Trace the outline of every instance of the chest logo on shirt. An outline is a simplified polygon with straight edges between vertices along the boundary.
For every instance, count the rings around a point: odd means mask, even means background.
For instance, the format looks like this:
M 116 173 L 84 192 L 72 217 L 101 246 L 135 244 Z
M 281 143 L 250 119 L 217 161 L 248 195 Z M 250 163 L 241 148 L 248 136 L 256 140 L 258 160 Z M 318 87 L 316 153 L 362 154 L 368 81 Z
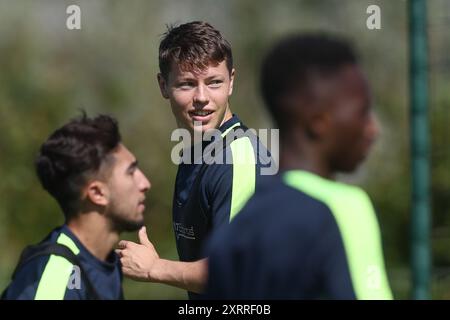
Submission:
M 195 235 L 193 226 L 189 227 L 186 227 L 184 226 L 180 223 L 174 222 L 174 229 L 176 236 L 177 240 L 181 237 L 192 240 L 195 240 Z

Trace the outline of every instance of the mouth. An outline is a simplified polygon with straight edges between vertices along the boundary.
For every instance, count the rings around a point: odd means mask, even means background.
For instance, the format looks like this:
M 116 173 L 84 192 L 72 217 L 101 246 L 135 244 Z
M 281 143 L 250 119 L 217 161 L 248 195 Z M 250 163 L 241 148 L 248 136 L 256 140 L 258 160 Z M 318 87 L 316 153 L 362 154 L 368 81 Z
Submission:
M 138 202 L 138 206 L 140 207 L 144 207 L 145 209 L 145 198 L 144 198 Z
M 361 149 L 361 153 L 360 155 L 361 161 L 364 161 L 369 155 L 372 150 L 373 144 L 373 142 L 369 142 Z
M 195 110 L 189 112 L 190 117 L 195 121 L 205 122 L 209 121 L 212 117 L 212 115 L 214 112 L 215 111 L 207 110 Z
M 139 204 L 138 207 L 138 211 L 141 215 L 145 210 L 146 208 L 144 204 Z

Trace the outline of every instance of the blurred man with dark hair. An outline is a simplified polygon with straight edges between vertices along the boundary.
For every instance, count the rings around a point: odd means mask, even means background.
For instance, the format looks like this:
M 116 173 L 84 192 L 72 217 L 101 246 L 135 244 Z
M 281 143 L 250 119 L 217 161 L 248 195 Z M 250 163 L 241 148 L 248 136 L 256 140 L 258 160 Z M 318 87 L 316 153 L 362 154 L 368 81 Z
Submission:
M 353 172 L 365 158 L 378 133 L 378 128 L 372 113 L 369 86 L 352 49 L 345 41 L 319 34 L 291 36 L 277 44 L 264 59 L 261 76 L 262 94 L 269 111 L 280 128 L 280 175 L 268 178 L 228 228 L 220 231 L 213 237 L 208 252 L 210 256 L 208 293 L 210 298 L 243 299 L 314 299 L 318 298 L 339 299 L 388 299 L 392 297 L 385 270 L 379 227 L 370 199 L 364 191 L 359 188 L 334 181 L 337 172 Z
M 43 187 L 59 204 L 65 216 L 65 223 L 51 232 L 39 245 L 29 247 L 24 252 L 14 274 L 12 282 L 4 293 L 5 299 L 123 299 L 121 263 L 113 250 L 119 240 L 119 235 L 125 231 L 136 231 L 144 225 L 143 216 L 145 195 L 151 184 L 137 166 L 137 161 L 131 152 L 122 144 L 117 121 L 110 116 L 102 115 L 92 119 L 84 115 L 69 122 L 53 133 L 41 147 L 36 162 L 36 171 Z
M 223 149 L 226 159 L 231 158 L 233 162 L 206 164 L 195 156 L 195 147 L 201 144 L 193 141 L 182 151 L 194 156 L 189 157 L 190 162 L 181 162 L 178 167 L 173 204 L 173 223 L 179 257 L 181 261 L 171 261 L 160 258 L 144 232 L 140 232 L 141 245 L 124 241 L 120 243 L 124 274 L 139 280 L 164 283 L 188 290 L 190 298 L 201 298 L 196 294 L 203 291 L 207 275 L 207 261 L 203 251 L 205 243 L 212 232 L 227 225 L 254 192 L 262 167 L 270 162 L 270 157 L 264 147 L 259 144 L 256 136 L 246 135 L 228 139 L 240 129 L 246 129 L 239 118 L 230 111 L 229 99 L 232 93 L 235 72 L 230 44 L 225 39 L 219 31 L 206 22 L 195 21 L 170 28 L 161 41 L 159 49 L 159 61 L 160 71 L 158 78 L 162 96 L 169 101 L 178 126 L 195 136 L 195 132 L 202 134 L 218 129 L 222 138 L 232 142 Z M 201 145 L 202 151 L 213 144 L 204 141 Z M 252 159 L 246 163 L 235 159 Z M 267 161 L 259 161 L 265 156 Z

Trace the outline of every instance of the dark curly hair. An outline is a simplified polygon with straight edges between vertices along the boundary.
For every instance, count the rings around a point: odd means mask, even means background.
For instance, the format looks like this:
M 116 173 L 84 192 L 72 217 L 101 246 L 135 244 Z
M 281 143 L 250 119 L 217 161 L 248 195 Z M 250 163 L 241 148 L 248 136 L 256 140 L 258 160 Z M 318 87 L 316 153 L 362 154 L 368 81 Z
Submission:
M 90 118 L 84 113 L 80 117 L 73 119 L 53 133 L 43 144 L 35 161 L 36 172 L 43 187 L 48 192 L 57 200 L 67 219 L 76 213 L 80 208 L 80 192 L 82 188 L 92 176 L 98 173 L 102 163 L 107 160 L 109 154 L 117 148 L 121 140 L 117 120 L 107 115 L 100 115 L 94 118 Z

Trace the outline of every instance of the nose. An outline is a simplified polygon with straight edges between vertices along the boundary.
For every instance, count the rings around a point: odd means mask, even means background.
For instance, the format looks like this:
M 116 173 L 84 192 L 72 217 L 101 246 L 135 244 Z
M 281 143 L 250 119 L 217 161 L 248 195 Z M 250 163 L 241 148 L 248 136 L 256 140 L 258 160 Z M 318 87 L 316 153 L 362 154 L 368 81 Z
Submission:
M 140 191 L 145 192 L 146 192 L 151 188 L 151 184 L 150 182 L 144 174 L 139 169 L 140 176 L 139 183 L 139 187 Z
M 196 88 L 194 98 L 194 103 L 202 104 L 203 105 L 208 104 L 209 100 L 206 86 L 202 84 L 199 84 Z

